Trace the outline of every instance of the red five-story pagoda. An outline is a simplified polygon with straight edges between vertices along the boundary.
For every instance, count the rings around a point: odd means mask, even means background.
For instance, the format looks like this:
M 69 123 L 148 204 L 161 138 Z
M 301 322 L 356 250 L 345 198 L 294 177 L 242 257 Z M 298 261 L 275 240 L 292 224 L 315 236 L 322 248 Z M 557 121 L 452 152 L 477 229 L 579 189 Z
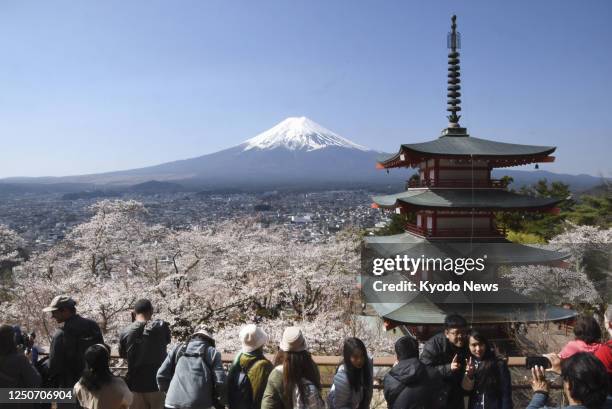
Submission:
M 405 244 L 406 249 L 418 243 L 465 242 L 487 242 L 508 243 L 506 258 L 511 263 L 515 253 L 522 263 L 543 264 L 557 263 L 565 257 L 557 253 L 540 251 L 531 247 L 510 244 L 505 237 L 506 232 L 495 223 L 496 212 L 557 212 L 556 204 L 561 200 L 553 198 L 540 198 L 510 192 L 503 181 L 492 179 L 491 174 L 493 168 L 518 166 L 532 163 L 553 162 L 555 147 L 504 143 L 470 136 L 467 129 L 460 126 L 461 96 L 459 54 L 460 36 L 456 28 L 456 16 L 452 16 L 451 31 L 448 36 L 448 125 L 437 139 L 420 143 L 402 144 L 398 153 L 376 164 L 379 169 L 402 168 L 414 168 L 418 170 L 418 177 L 413 177 L 407 182 L 405 191 L 395 194 L 373 197 L 373 207 L 390 210 L 407 216 L 404 234 L 384 237 L 367 237 L 366 245 L 374 246 L 386 243 Z M 372 303 L 380 315 L 389 322 L 407 324 L 424 335 L 443 322 L 444 315 L 449 312 L 462 312 L 460 308 L 431 303 L 425 309 L 422 302 L 411 307 L 410 303 L 388 305 Z M 473 324 L 494 324 L 507 323 L 517 319 L 511 305 L 498 304 L 489 308 L 466 306 Z M 571 311 L 545 306 L 546 320 L 563 319 L 573 315 Z M 536 306 L 522 306 L 522 314 L 529 320 L 536 320 Z

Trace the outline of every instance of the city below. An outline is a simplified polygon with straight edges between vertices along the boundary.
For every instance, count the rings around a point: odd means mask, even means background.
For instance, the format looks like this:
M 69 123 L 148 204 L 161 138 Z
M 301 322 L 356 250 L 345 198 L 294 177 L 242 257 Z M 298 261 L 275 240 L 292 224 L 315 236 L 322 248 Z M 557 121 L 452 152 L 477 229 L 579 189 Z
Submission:
M 309 242 L 323 241 L 336 232 L 346 227 L 369 228 L 384 222 L 385 216 L 382 212 L 371 208 L 371 193 L 363 190 L 350 191 L 330 191 L 306 193 L 270 192 L 259 194 L 217 194 L 206 192 L 182 193 L 163 193 L 144 195 L 132 194 L 110 197 L 110 199 L 135 200 L 143 203 L 149 212 L 148 223 L 159 224 L 172 229 L 199 229 L 216 223 L 244 218 L 252 218 L 264 226 L 273 224 L 290 226 L 297 240 Z M 72 228 L 88 220 L 93 214 L 88 208 L 101 197 L 70 199 L 68 195 L 50 194 L 46 195 L 15 195 L 4 198 L 0 203 L 0 223 L 14 230 L 26 241 L 28 250 L 33 251 L 48 249 L 67 235 Z

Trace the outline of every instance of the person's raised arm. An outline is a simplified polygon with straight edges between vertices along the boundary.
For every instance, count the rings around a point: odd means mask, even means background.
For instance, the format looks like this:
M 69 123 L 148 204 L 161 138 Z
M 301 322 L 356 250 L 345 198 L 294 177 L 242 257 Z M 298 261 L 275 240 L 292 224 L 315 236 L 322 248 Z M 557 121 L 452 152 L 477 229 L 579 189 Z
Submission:
M 531 369 L 532 375 L 532 390 L 534 391 L 534 395 L 527 409 L 537 409 L 541 408 L 545 406 L 548 398 L 549 387 L 544 375 L 544 370 L 540 367 L 537 366 Z
M 461 385 L 464 390 L 468 392 L 472 390 L 474 386 L 474 382 L 475 366 L 471 356 L 466 362 L 466 369 L 462 381 Z
M 439 361 L 436 356 L 441 352 L 435 350 L 434 344 L 426 343 L 423 348 L 420 359 L 422 363 L 433 368 L 444 378 L 449 378 L 453 376 L 460 368 L 459 357 L 455 355 L 451 363 L 447 364 L 435 364 Z

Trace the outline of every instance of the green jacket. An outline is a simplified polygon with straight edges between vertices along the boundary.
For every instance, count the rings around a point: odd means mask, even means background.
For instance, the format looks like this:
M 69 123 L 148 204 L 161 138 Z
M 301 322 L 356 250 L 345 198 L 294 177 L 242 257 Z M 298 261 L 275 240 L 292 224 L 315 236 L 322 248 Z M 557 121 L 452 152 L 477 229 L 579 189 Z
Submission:
M 267 383 L 269 375 L 273 368 L 272 363 L 268 360 L 249 353 L 239 353 L 234 360 L 230 368 L 228 373 L 248 366 L 253 360 L 260 359 L 248 371 L 247 376 L 252 387 L 253 397 L 253 408 L 259 409 L 261 404 L 262 399 Z M 228 375 L 228 380 L 231 378 Z M 238 364 L 240 368 L 237 367 Z
M 283 366 L 279 365 L 273 369 L 268 378 L 268 382 L 265 390 L 261 404 L 261 409 L 294 409 L 292 393 L 287 400 L 284 393 L 283 378 Z M 310 403 L 311 399 L 315 402 L 320 401 L 322 405 L 323 403 L 320 396 L 320 391 L 315 386 L 311 384 L 314 390 L 306 398 Z M 318 368 L 317 369 L 317 377 L 319 377 Z
M 283 369 L 282 365 L 274 368 L 270 374 L 268 380 L 261 404 L 261 409 L 293 409 L 293 402 L 285 399 L 283 383 Z

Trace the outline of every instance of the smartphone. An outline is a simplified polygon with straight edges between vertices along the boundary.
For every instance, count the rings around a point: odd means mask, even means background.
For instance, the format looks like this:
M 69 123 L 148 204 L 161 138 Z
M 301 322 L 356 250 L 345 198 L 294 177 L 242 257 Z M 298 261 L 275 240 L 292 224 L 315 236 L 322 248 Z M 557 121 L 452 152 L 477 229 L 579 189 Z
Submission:
M 544 368 L 544 369 L 548 369 L 552 367 L 552 363 L 551 362 L 547 357 L 543 356 L 529 356 L 527 357 L 526 358 L 526 367 L 527 369 L 531 369 L 536 366 L 540 366 Z

